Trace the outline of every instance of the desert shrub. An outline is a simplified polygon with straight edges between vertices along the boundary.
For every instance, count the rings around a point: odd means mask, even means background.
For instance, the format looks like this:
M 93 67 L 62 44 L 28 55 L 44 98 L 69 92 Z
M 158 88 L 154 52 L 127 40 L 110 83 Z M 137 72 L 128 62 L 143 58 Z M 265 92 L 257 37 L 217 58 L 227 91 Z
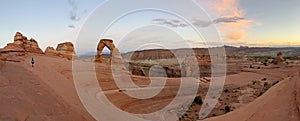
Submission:
M 200 96 L 196 96 L 194 99 L 193 103 L 201 105 L 203 104 L 202 97 Z
M 263 78 L 262 81 L 266 81 L 267 79 L 268 78 Z
M 272 86 L 273 86 L 279 83 L 281 81 L 277 81 L 273 83 Z
M 259 92 L 258 96 L 262 96 L 264 92 Z
M 231 111 L 231 107 L 229 106 L 225 106 L 225 109 L 226 113 L 230 112 Z
M 250 68 L 254 68 L 251 64 L 250 67 Z
M 252 85 L 256 85 L 258 81 L 257 80 L 253 80 L 255 81 L 252 81 Z
M 264 84 L 264 87 L 268 87 L 269 85 L 268 81 L 267 83 L 266 81 Z
M 227 93 L 230 91 L 227 89 L 225 89 L 224 92 Z

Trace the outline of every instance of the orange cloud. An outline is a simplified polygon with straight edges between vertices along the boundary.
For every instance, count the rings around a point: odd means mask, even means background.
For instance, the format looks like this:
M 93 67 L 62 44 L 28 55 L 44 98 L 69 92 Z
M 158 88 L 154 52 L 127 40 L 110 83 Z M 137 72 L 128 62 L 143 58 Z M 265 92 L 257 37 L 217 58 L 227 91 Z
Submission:
M 240 31 L 242 30 L 238 31 L 227 33 L 226 37 L 233 40 L 238 40 L 242 38 L 242 37 L 246 35 L 245 31 Z
M 248 29 L 252 27 L 250 25 L 252 21 L 250 20 L 240 20 L 242 21 L 238 21 L 233 23 L 227 23 L 223 24 L 218 27 L 220 32 L 227 38 L 233 40 L 239 40 L 245 36 L 247 35 L 247 33 L 245 29 Z
M 212 13 L 212 16 L 219 17 L 237 17 L 244 18 L 245 13 L 243 9 L 239 8 L 239 0 L 209 0 L 206 5 L 210 12 L 211 15 Z M 242 38 L 247 35 L 246 29 L 252 28 L 251 27 L 252 20 L 248 20 L 247 19 L 238 21 L 235 22 L 223 23 L 217 26 L 221 34 L 225 37 L 232 40 L 238 40 Z

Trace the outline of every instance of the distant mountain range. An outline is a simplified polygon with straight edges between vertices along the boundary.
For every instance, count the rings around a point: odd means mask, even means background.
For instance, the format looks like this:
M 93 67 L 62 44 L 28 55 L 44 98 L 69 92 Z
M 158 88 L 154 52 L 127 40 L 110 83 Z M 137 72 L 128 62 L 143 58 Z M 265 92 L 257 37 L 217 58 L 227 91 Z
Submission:
M 224 46 L 226 51 L 227 55 L 231 55 L 246 56 L 277 56 L 275 55 L 279 52 L 282 52 L 286 57 L 289 56 L 300 56 L 300 47 L 249 47 L 245 46 L 237 47 L 228 46 Z

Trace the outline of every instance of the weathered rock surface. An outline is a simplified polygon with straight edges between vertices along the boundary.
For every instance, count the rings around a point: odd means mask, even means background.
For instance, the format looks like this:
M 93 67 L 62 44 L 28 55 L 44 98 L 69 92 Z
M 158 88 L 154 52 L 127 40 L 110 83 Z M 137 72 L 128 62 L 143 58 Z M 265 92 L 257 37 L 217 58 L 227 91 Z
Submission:
M 49 46 L 50 47 L 47 47 L 45 51 L 45 55 L 56 56 L 57 56 L 65 58 L 71 59 L 76 56 L 74 49 L 74 45 L 70 42 L 66 42 L 64 43 L 58 44 L 57 48 L 55 50 L 54 48 Z
M 76 56 L 74 48 L 74 45 L 70 42 L 67 42 L 63 43 L 58 44 L 57 48 L 56 49 L 56 50 L 60 55 L 61 56 L 66 58 L 71 59 Z
M 2 61 L 0 58 L 0 70 L 1 70 L 5 63 L 5 61 Z
M 56 51 L 62 54 L 67 55 L 75 55 L 74 49 L 74 45 L 70 42 L 67 42 L 63 43 L 58 44 L 58 47 L 57 45 Z
M 58 56 L 59 56 L 59 54 L 54 48 L 49 46 L 50 47 L 47 47 L 44 53 L 46 54 L 44 55 Z
M 7 44 L 7 46 L 1 51 L 4 52 L 25 52 L 34 53 L 43 54 L 43 52 L 39 47 L 37 41 L 32 38 L 28 40 L 26 36 L 24 36 L 19 32 L 17 32 L 14 37 L 14 42 L 12 43 Z
M 23 56 L 27 53 L 23 50 L 11 49 L 0 49 L 0 61 L 5 61 L 18 62 L 23 61 L 22 57 L 19 56 Z

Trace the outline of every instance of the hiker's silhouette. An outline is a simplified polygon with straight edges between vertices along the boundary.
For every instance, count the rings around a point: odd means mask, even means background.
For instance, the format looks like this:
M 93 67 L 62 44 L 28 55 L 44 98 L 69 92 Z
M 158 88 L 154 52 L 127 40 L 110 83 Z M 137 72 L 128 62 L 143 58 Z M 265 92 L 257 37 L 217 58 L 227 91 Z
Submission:
M 31 61 L 32 67 L 34 67 L 34 64 L 35 62 L 33 57 Z

